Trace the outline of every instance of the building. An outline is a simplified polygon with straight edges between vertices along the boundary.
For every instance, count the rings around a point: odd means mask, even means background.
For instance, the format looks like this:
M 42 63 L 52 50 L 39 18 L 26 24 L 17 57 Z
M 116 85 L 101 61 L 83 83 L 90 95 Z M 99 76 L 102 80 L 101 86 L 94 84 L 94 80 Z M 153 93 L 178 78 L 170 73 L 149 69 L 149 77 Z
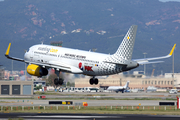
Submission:
M 63 43 L 62 41 L 52 41 L 50 44 L 54 46 L 60 46 L 61 47 Z
M 4 80 L 4 69 L 0 67 L 0 80 Z
M 174 84 L 176 85 L 174 86 L 180 88 L 180 84 L 179 86 L 180 80 L 180 76 L 176 77 L 175 76 L 175 81 L 173 85 L 173 81 L 172 77 L 168 78 L 169 77 L 146 77 L 143 75 L 112 75 L 105 79 L 99 79 L 99 84 L 97 85 L 93 85 L 94 88 L 95 87 L 100 87 L 107 88 L 109 86 L 124 86 L 128 80 L 129 81 L 130 81 L 129 85 L 130 89 L 142 89 L 146 90 L 148 86 L 153 86 L 158 88 L 162 88 L 169 89 L 173 88 Z M 89 84 L 89 79 L 91 78 L 77 78 L 79 79 L 75 79 L 75 87 L 92 87 L 92 85 Z M 176 84 L 177 83 L 179 84 Z
M 34 87 L 39 86 L 45 87 L 46 85 L 46 81 L 33 81 Z
M 0 84 L 0 94 L 3 95 L 33 95 L 33 81 L 1 81 Z

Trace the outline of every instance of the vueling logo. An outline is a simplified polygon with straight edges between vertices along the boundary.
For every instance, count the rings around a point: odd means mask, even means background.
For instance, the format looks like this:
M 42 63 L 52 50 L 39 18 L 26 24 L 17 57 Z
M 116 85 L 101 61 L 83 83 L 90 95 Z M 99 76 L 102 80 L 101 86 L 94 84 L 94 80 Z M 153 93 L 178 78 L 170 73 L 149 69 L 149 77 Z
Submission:
M 39 47 L 38 50 L 45 51 L 48 53 L 49 52 L 53 53 L 57 53 L 58 51 L 58 49 L 49 48 L 45 47 Z
M 55 49 L 51 48 L 50 52 L 57 53 L 58 51 L 58 49 Z

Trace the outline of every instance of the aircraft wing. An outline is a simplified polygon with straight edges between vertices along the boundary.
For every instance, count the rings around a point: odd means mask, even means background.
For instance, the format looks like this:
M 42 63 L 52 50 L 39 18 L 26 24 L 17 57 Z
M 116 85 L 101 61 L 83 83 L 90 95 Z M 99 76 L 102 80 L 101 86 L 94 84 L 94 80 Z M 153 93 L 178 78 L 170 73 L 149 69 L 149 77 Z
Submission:
M 26 63 L 35 64 L 41 66 L 47 67 L 50 68 L 54 68 L 58 69 L 62 71 L 65 71 L 74 73 L 78 74 L 83 73 L 83 71 L 79 69 L 78 68 L 64 63 L 56 61 L 49 61 L 49 63 L 40 63 L 29 61 L 25 61 Z
M 150 58 L 138 59 L 136 59 L 132 60 L 138 62 L 136 63 L 142 64 L 140 65 L 147 64 L 158 63 L 165 62 L 163 61 L 154 61 L 150 62 L 151 60 L 155 60 L 167 58 L 171 57 L 174 51 L 176 45 L 175 43 L 169 54 L 165 56 L 159 57 Z
M 49 61 L 49 63 L 48 64 L 52 66 L 54 66 L 54 68 L 58 68 L 62 70 L 69 71 L 70 72 L 80 74 L 78 73 L 83 73 L 83 71 L 78 68 L 64 63 L 57 61 Z
M 9 59 L 15 60 L 18 61 L 24 62 L 24 59 L 17 58 L 9 56 L 10 46 L 11 48 L 11 43 L 9 43 L 9 45 L 6 51 L 5 56 Z
M 83 73 L 83 71 L 78 68 L 64 63 L 57 61 L 49 61 L 49 63 L 42 63 L 29 61 L 25 61 L 24 59 L 17 58 L 9 56 L 10 46 L 11 48 L 11 43 L 9 43 L 9 45 L 6 51 L 5 56 L 9 59 L 10 59 L 23 62 L 31 64 L 34 64 L 50 68 L 55 68 L 61 70 L 70 72 L 80 74 L 78 73 Z

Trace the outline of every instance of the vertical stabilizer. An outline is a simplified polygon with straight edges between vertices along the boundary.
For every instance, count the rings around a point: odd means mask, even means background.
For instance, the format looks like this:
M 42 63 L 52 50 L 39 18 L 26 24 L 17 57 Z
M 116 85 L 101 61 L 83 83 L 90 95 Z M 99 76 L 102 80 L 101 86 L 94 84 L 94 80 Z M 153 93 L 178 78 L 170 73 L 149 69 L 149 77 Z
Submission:
M 129 81 L 128 80 L 124 87 L 124 89 L 127 89 L 129 85 Z
M 134 46 L 135 39 L 137 30 L 137 25 L 132 25 L 125 36 L 123 40 L 118 49 L 114 55 L 117 57 L 121 57 L 127 60 L 131 60 L 132 59 L 132 55 Z

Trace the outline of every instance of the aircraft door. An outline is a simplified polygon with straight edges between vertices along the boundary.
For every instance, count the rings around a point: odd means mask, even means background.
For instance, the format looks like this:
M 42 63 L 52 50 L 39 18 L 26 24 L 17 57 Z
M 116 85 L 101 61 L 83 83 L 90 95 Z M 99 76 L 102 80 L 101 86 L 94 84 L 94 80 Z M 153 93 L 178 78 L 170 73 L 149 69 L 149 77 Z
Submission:
M 43 57 L 43 55 L 41 55 L 40 58 L 41 62 L 44 62 Z
M 33 56 L 34 56 L 33 52 L 34 54 L 34 51 L 31 51 L 30 54 L 30 60 L 33 61 L 34 61 Z

